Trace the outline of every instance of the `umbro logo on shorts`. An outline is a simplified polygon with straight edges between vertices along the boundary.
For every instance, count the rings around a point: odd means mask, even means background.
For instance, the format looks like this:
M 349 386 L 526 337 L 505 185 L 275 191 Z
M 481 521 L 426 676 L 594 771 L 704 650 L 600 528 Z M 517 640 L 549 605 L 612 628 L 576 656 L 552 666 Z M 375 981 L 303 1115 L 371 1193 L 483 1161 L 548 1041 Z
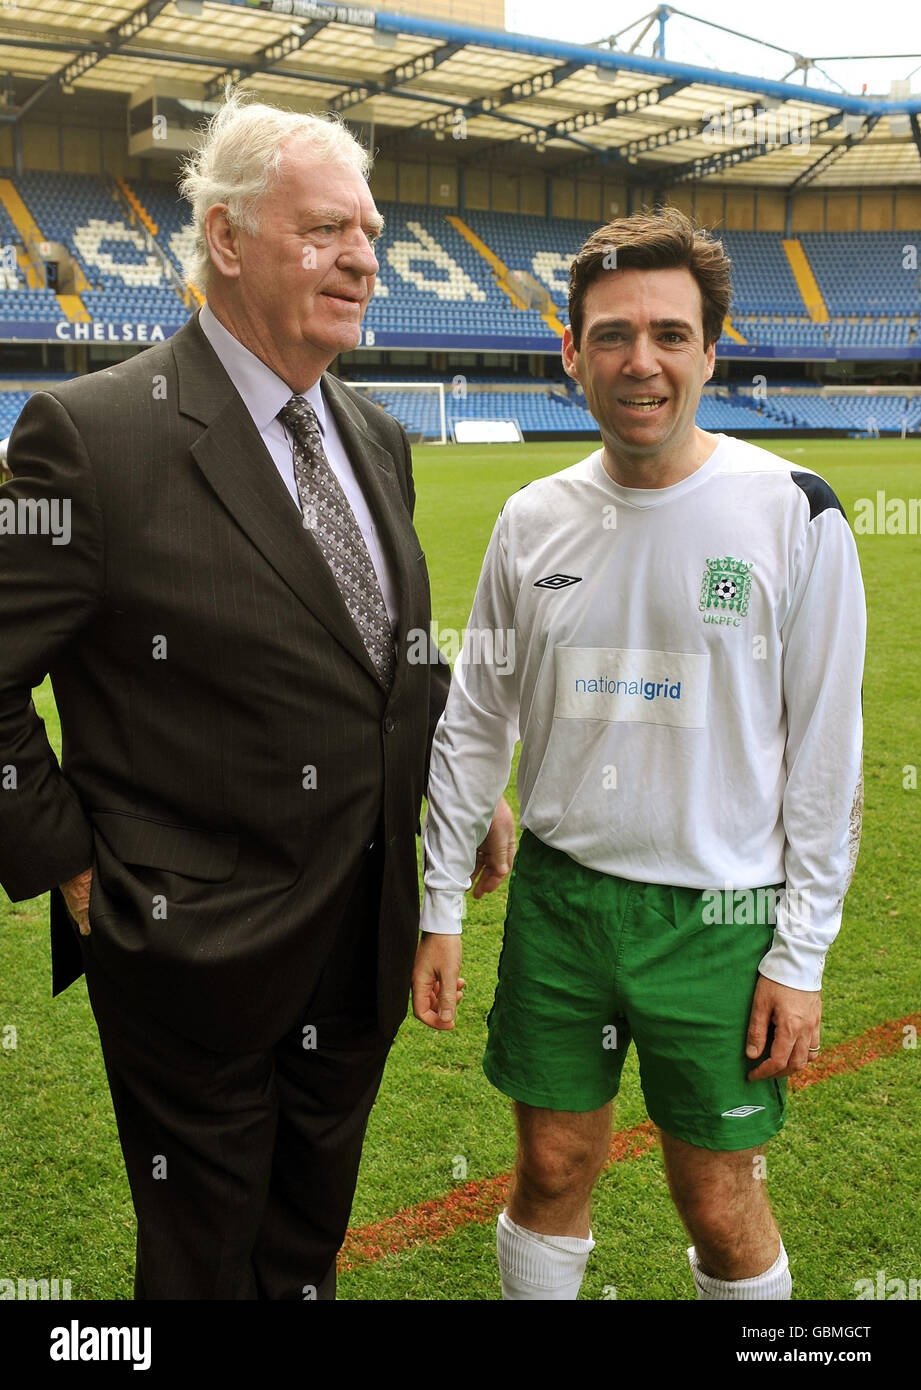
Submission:
M 722 1117 L 732 1117 L 745 1118 L 757 1112 L 765 1110 L 765 1106 L 742 1105 L 721 1113 Z
M 581 581 L 581 577 L 576 577 L 560 573 L 555 573 L 536 582 L 533 587 L 540 587 L 552 589 L 557 589 L 575 584 Z

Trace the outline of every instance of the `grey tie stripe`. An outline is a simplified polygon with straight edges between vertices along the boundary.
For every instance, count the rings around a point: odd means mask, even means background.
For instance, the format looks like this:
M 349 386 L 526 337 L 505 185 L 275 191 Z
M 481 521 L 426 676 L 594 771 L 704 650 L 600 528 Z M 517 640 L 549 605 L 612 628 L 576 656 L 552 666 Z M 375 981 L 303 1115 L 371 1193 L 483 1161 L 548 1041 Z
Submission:
M 395 675 L 395 654 L 390 623 L 379 582 L 358 522 L 325 454 L 317 416 L 309 401 L 293 395 L 278 416 L 294 440 L 294 472 L 305 523 L 313 532 L 385 689 L 390 692 Z

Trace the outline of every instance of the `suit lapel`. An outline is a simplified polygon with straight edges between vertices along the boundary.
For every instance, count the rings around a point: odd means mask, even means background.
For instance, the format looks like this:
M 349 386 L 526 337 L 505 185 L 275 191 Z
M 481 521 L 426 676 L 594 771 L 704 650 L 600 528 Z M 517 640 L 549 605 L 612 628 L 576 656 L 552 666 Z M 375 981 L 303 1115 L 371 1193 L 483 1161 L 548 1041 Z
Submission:
M 191 447 L 193 458 L 215 493 L 265 559 L 330 632 L 375 679 L 380 679 L 319 547 L 302 520 L 242 400 L 194 319 L 171 340 L 178 365 L 179 409 L 207 426 Z

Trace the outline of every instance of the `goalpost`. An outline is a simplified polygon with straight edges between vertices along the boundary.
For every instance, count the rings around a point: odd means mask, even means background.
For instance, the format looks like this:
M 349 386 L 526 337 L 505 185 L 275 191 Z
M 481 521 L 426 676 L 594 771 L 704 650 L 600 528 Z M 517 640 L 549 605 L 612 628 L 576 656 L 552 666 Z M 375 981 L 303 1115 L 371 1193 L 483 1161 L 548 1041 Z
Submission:
M 418 418 L 408 421 L 401 418 L 399 408 L 394 408 L 385 400 L 375 400 L 377 404 L 398 418 L 412 441 L 447 444 L 447 430 L 445 400 L 445 386 L 443 382 L 367 381 L 347 381 L 343 383 L 352 389 L 367 393 L 373 401 L 376 395 L 389 397 L 396 393 L 410 392 L 425 393 L 432 398 L 427 412 L 424 406 Z

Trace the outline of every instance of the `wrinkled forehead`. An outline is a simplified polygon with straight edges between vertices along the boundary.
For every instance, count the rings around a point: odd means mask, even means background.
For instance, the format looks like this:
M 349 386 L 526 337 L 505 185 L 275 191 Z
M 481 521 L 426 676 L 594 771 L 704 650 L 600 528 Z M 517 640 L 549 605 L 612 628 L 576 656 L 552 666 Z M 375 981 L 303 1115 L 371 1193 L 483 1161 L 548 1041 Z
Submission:
M 699 285 L 689 270 L 683 267 L 650 270 L 637 268 L 602 270 L 586 289 L 583 301 L 583 332 L 602 319 L 622 320 L 639 327 L 668 320 L 685 320 L 702 334 L 703 328 L 703 302 Z
M 339 213 L 341 217 L 333 220 L 353 220 L 382 225 L 383 219 L 377 209 L 367 182 L 359 170 L 349 165 L 320 161 L 305 142 L 288 141 L 282 148 L 278 177 L 267 192 L 267 197 L 299 213 L 315 209 Z

